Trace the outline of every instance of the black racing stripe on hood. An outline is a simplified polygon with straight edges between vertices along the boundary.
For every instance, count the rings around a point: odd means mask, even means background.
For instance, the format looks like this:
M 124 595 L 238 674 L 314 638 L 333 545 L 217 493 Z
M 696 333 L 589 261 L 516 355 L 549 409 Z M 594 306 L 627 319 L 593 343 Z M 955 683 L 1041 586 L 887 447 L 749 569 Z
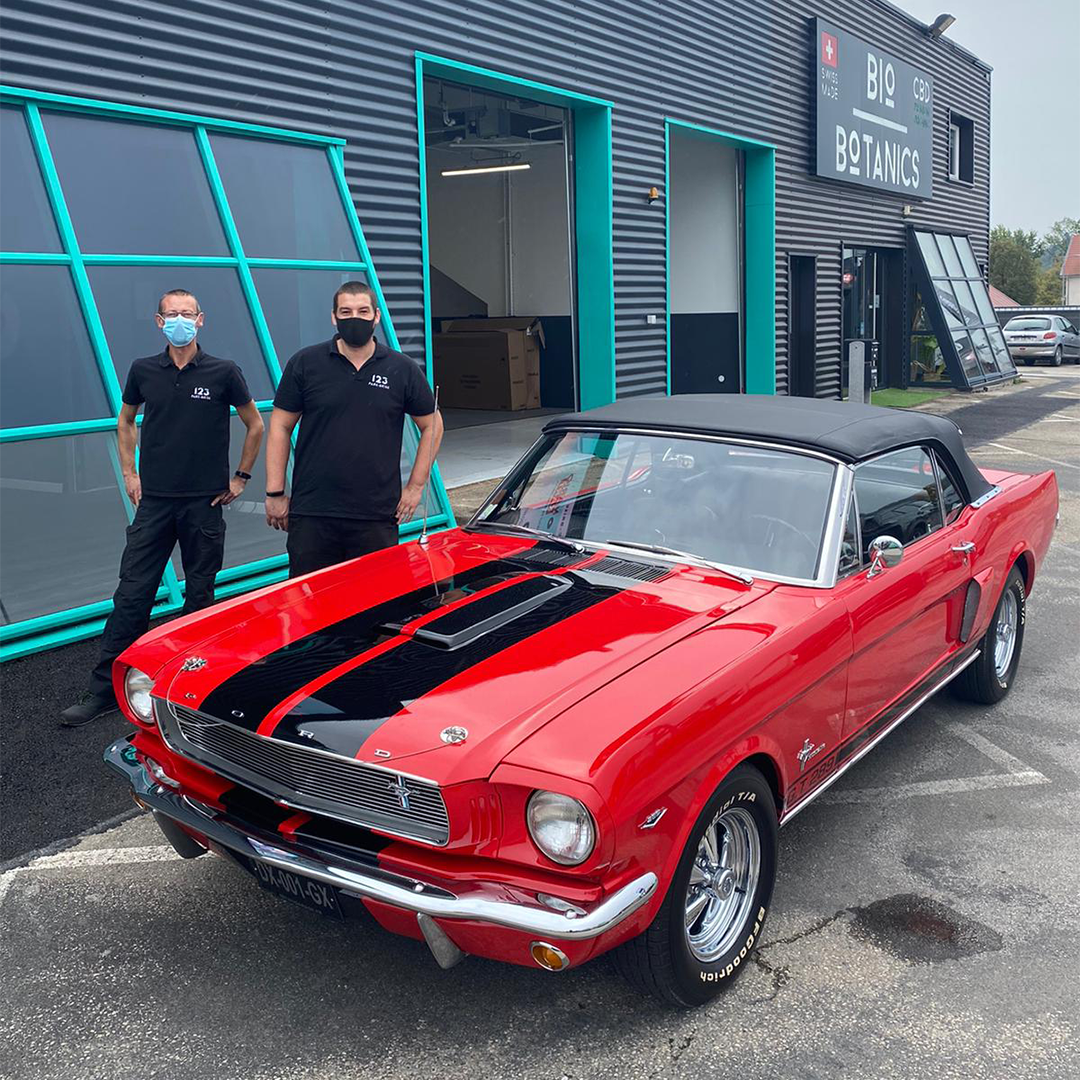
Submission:
M 254 731 L 268 714 L 285 699 L 325 673 L 372 647 L 389 634 L 383 628 L 386 623 L 405 623 L 444 601 L 447 594 L 459 590 L 477 591 L 499 581 L 533 571 L 528 565 L 509 559 L 496 559 L 396 597 L 299 638 L 236 673 L 213 690 L 200 705 L 200 711 Z
M 565 574 L 572 586 L 553 596 L 548 602 L 458 648 L 446 650 L 416 637 L 339 676 L 281 719 L 272 736 L 308 747 L 318 746 L 339 754 L 355 756 L 367 739 L 386 721 L 408 705 L 468 669 L 526 641 L 530 637 L 625 591 L 624 587 L 589 580 L 571 570 Z

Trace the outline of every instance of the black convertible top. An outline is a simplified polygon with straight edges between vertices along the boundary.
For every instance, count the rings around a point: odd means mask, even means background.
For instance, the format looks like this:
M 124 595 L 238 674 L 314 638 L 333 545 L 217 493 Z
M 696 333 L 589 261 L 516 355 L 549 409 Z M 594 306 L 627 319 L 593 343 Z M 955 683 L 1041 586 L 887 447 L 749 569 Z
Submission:
M 714 435 L 728 435 L 818 450 L 852 465 L 890 450 L 921 443 L 931 443 L 938 449 L 966 488 L 968 501 L 973 501 L 992 488 L 965 452 L 959 427 L 950 420 L 928 413 L 826 400 L 768 395 L 717 394 L 627 398 L 594 410 L 555 417 L 545 425 L 544 432 L 581 427 L 607 429 L 636 428 Z

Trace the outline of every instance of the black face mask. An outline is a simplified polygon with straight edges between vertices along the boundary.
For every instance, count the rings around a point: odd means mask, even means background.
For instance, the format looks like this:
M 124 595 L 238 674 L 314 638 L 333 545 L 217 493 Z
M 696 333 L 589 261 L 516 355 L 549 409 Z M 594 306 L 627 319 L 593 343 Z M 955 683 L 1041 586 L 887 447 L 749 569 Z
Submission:
M 374 319 L 354 318 L 337 318 L 336 323 L 337 331 L 344 342 L 348 345 L 355 348 L 364 346 L 372 339 L 375 323 Z

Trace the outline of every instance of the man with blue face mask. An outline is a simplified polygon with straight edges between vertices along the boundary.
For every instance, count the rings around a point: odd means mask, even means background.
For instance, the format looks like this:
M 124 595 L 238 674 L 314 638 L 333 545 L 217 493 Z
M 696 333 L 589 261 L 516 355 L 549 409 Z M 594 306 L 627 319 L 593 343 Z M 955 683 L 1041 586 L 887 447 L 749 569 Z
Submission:
M 213 604 L 215 575 L 222 568 L 225 530 L 222 508 L 243 493 L 260 448 L 264 425 L 238 365 L 203 352 L 196 339 L 205 317 L 195 297 L 185 290 L 172 290 L 161 297 L 155 319 L 168 344 L 162 353 L 134 361 L 127 377 L 118 425 L 119 457 L 127 494 L 136 511 L 120 564 L 120 581 L 102 638 L 99 659 L 84 699 L 61 713 L 62 724 L 77 727 L 117 708 L 112 681 L 112 664 L 118 655 L 147 630 L 152 607 L 166 564 L 178 542 L 185 576 L 185 614 Z M 235 407 L 247 430 L 237 471 L 229 476 L 230 406 Z M 145 405 L 138 470 L 136 466 L 137 411 Z

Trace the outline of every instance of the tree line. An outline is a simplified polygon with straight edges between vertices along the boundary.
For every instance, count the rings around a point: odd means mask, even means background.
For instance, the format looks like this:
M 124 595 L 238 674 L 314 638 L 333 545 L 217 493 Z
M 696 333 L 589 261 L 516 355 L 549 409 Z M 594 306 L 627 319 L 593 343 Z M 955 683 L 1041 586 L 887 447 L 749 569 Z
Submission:
M 1065 217 L 1054 223 L 1043 236 L 1021 229 L 1011 230 L 1001 225 L 995 226 L 990 233 L 989 283 L 1023 306 L 1055 306 L 1061 304 L 1062 290 L 1061 267 L 1072 235 L 1080 232 L 1080 218 Z

